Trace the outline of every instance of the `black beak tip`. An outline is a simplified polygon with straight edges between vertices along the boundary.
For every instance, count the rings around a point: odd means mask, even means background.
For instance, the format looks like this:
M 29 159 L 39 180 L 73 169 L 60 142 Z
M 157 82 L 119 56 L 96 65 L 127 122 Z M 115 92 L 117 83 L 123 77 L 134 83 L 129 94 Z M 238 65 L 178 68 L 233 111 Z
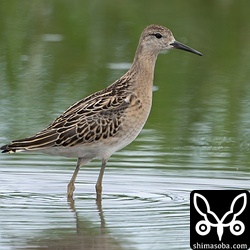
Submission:
M 204 56 L 203 55 L 201 52 L 197 51 L 196 50 L 196 54 L 200 56 Z

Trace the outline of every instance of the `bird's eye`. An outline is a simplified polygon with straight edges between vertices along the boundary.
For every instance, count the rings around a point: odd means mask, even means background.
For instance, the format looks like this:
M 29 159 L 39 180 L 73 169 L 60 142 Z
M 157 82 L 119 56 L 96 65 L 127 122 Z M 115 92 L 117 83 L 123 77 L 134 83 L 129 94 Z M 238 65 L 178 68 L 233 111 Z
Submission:
M 154 34 L 157 39 L 163 38 L 161 37 L 163 36 L 159 33 L 155 33 L 157 34 Z

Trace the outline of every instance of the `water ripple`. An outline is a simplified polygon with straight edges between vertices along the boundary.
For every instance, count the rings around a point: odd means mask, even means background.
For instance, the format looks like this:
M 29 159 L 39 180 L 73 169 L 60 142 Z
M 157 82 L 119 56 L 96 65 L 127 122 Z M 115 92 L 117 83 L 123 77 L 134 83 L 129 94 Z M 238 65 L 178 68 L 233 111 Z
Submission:
M 145 130 L 139 138 L 139 144 L 135 151 L 128 148 L 115 154 L 108 163 L 103 182 L 103 199 L 102 204 L 95 204 L 95 184 L 100 168 L 100 161 L 94 161 L 81 169 L 76 182 L 75 201 L 70 203 L 66 199 L 66 186 L 71 177 L 76 163 L 74 160 L 48 156 L 20 154 L 8 156 L 3 156 L 0 160 L 0 181 L 1 185 L 0 204 L 0 219 L 1 223 L 0 234 L 0 244 L 3 249 L 41 249 L 45 247 L 49 249 L 79 249 L 83 248 L 90 249 L 155 249 L 159 250 L 172 249 L 189 249 L 189 212 L 190 194 L 191 190 L 208 189 L 250 189 L 249 179 L 250 175 L 247 166 L 239 163 L 234 165 L 228 163 L 232 161 L 231 149 L 226 146 L 215 147 L 219 139 L 214 140 L 214 146 L 210 147 L 202 142 L 203 146 L 194 139 L 195 144 L 183 147 L 175 145 L 167 150 L 161 150 L 161 141 L 153 130 Z

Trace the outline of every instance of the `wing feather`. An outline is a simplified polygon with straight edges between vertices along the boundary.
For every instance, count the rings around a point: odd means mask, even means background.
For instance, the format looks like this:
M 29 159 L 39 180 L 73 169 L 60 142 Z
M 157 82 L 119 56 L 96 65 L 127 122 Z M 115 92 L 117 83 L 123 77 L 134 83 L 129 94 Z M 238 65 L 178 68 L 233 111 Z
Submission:
M 122 122 L 124 118 L 124 113 L 130 104 L 131 96 L 136 96 L 131 92 L 129 92 L 126 85 L 129 79 L 123 78 L 107 88 L 101 91 L 95 93 L 76 103 L 70 107 L 43 130 L 35 135 L 24 139 L 12 141 L 10 144 L 2 146 L 1 149 L 5 152 L 11 152 L 31 150 L 37 150 L 50 147 L 56 147 L 58 146 L 69 147 L 84 143 L 89 143 L 115 136 L 122 128 Z

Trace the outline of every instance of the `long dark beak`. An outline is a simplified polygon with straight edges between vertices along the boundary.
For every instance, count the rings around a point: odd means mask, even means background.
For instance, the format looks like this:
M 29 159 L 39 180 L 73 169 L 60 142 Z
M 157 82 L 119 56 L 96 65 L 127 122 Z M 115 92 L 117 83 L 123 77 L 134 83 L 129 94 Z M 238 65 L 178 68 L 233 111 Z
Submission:
M 203 54 L 198 51 L 188 46 L 177 41 L 174 41 L 174 42 L 170 44 L 172 46 L 177 49 L 185 50 L 186 51 L 196 54 L 200 56 L 203 56 L 201 55 Z

